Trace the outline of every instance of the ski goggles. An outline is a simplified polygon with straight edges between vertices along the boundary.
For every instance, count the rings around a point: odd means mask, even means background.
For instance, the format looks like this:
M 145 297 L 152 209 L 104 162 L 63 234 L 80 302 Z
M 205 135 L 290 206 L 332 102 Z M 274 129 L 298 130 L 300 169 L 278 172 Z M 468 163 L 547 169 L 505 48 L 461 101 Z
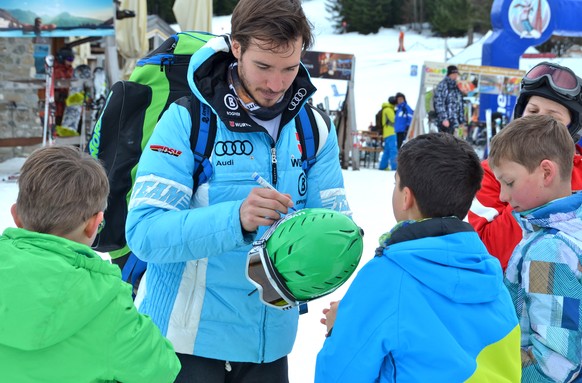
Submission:
M 540 86 L 545 80 L 550 85 L 555 92 L 565 98 L 572 100 L 580 96 L 581 86 L 579 78 L 575 75 L 573 71 L 568 68 L 544 62 L 532 68 L 525 76 L 522 80 L 523 87 L 527 89 L 534 89 Z
M 289 215 L 274 223 L 263 235 L 260 239 L 254 242 L 252 249 L 248 252 L 246 271 L 246 277 L 256 288 L 259 293 L 260 299 L 265 305 L 284 310 L 297 306 L 302 302 L 298 302 L 284 284 L 283 279 L 276 270 L 270 257 L 268 256 L 266 248 L 267 241 L 271 236 L 279 225 L 287 219 Z

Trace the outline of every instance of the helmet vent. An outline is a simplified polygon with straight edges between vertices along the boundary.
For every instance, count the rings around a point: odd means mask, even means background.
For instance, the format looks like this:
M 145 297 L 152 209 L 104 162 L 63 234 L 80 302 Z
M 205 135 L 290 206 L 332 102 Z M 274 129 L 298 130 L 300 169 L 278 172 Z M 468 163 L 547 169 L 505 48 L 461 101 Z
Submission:
M 350 249 L 358 242 L 359 242 L 360 239 L 359 238 L 355 238 L 350 244 L 348 247 L 348 249 Z
M 297 271 L 296 270 L 296 274 L 297 274 L 302 277 L 305 277 L 305 274 L 301 273 L 303 272 Z

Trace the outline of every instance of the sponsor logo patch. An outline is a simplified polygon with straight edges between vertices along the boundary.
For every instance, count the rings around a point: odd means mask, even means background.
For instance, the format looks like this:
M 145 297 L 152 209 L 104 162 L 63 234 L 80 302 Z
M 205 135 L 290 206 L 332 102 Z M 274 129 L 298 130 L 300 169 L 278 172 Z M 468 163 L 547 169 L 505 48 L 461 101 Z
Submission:
M 233 111 L 237 110 L 238 108 L 238 103 L 236 99 L 233 95 L 229 94 L 226 94 L 224 98 L 224 103 L 227 108 Z
M 294 110 L 299 106 L 300 106 L 303 99 L 307 94 L 307 90 L 304 88 L 300 88 L 295 94 L 290 102 L 288 109 L 289 110 Z
M 150 149 L 153 151 L 165 154 L 169 154 L 173 156 L 178 157 L 182 154 L 182 151 L 165 146 L 161 145 L 152 145 L 154 144 L 150 145 Z
M 251 142 L 247 140 L 236 140 L 234 141 L 217 141 L 214 148 L 215 153 L 217 156 L 234 155 L 249 155 L 253 153 L 254 148 Z

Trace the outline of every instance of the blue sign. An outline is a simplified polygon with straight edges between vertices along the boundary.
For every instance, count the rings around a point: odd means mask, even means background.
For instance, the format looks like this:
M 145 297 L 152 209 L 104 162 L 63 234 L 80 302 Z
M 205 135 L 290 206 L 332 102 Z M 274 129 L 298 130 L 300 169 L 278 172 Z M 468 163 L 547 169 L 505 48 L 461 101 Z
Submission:
M 415 64 L 411 65 L 410 76 L 412 77 L 416 77 L 418 73 L 418 65 L 413 65 Z

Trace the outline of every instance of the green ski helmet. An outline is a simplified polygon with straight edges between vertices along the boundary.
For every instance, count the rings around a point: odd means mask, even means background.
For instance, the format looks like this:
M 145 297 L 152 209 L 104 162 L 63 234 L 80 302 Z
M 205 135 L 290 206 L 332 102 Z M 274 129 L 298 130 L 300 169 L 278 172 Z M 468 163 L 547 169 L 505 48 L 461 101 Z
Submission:
M 261 300 L 267 305 L 282 309 L 287 309 L 330 293 L 343 284 L 354 272 L 360 260 L 363 250 L 363 231 L 348 217 L 334 210 L 319 208 L 301 210 L 286 216 L 273 224 L 259 240 L 255 241 L 248 255 L 246 272 L 248 280 L 255 285 L 259 291 Z

